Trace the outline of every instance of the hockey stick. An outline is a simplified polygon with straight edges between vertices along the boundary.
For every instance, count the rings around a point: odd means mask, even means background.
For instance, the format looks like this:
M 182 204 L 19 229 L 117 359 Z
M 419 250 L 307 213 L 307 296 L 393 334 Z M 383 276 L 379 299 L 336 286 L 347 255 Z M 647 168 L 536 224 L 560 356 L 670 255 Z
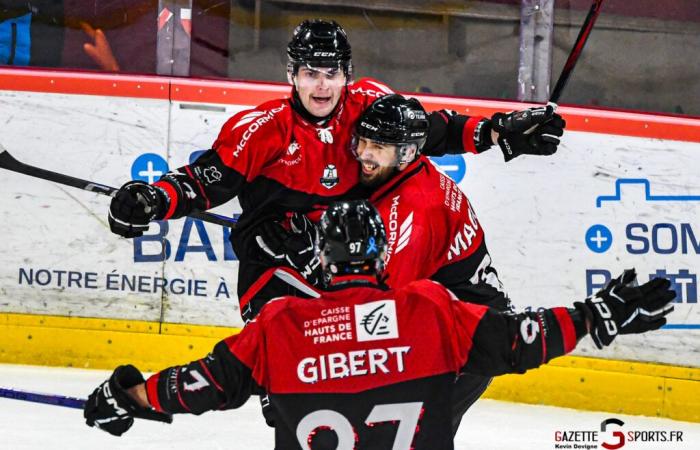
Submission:
M 8 170 L 80 189 L 112 197 L 119 190 L 113 187 L 46 170 L 20 162 L 16 159 L 0 144 L 0 167 Z M 234 228 L 236 225 L 237 219 L 212 213 L 193 211 L 188 216 L 207 222 L 227 227 Z
M 566 62 L 558 79 L 554 89 L 550 95 L 549 104 L 553 104 L 555 108 L 560 97 L 577 62 L 591 32 L 597 18 L 600 13 L 603 0 L 594 0 L 589 11 Z
M 5 398 L 32 402 L 83 410 L 87 399 L 85 399 L 52 394 L 46 394 L 0 387 L 0 398 Z M 153 415 L 147 417 L 139 416 L 138 418 L 142 419 L 172 423 L 172 416 L 162 415 Z
M 86 400 L 78 398 L 51 394 L 45 394 L 18 390 L 6 388 L 0 388 L 0 398 L 6 398 L 33 402 L 78 409 L 83 409 Z

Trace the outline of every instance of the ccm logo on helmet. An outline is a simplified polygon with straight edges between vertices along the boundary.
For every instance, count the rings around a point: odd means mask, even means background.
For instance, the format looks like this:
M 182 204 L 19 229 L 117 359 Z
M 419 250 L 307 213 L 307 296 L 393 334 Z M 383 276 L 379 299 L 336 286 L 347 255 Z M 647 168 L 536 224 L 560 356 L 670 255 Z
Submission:
M 378 131 L 379 129 L 379 128 L 370 124 L 365 122 L 361 122 L 360 126 L 364 128 L 370 129 L 370 130 L 374 131 Z
M 336 56 L 336 52 L 328 52 L 316 51 L 318 52 L 314 52 L 313 55 L 315 57 L 332 57 Z

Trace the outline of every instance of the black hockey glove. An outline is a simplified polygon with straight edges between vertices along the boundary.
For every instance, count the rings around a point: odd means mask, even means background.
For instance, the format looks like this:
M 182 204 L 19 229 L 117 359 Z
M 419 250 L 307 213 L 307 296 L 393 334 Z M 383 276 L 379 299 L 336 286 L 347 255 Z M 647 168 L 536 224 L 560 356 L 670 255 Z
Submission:
M 675 290 L 670 289 L 670 281 L 663 278 L 656 278 L 638 287 L 634 269 L 626 270 L 620 277 L 610 281 L 600 292 L 582 302 L 577 302 L 573 305 L 583 312 L 590 326 L 590 334 L 598 349 L 611 344 L 618 334 L 637 334 L 658 329 L 666 323 L 666 315 L 673 311 L 674 307 L 669 304 L 676 296 Z
M 320 283 L 322 276 L 319 259 L 315 254 L 315 243 L 318 232 L 315 225 L 303 214 L 295 213 L 290 220 L 290 227 L 288 231 L 281 223 L 274 221 L 268 221 L 261 224 L 255 231 L 255 242 L 270 261 L 276 265 L 285 265 L 298 271 L 307 281 L 313 285 Z
M 130 181 L 122 186 L 111 201 L 108 219 L 111 231 L 123 237 L 130 238 L 142 236 L 144 231 L 148 230 L 149 222 L 158 218 L 163 217 L 167 203 L 166 194 L 156 187 L 141 181 Z
M 161 413 L 139 406 L 125 390 L 145 382 L 144 378 L 138 369 L 132 365 L 118 366 L 110 378 L 97 387 L 87 400 L 84 407 L 84 417 L 88 426 L 99 428 L 115 436 L 120 436 L 133 425 L 134 417 L 171 423 L 173 415 Z
M 562 136 L 565 126 L 565 122 L 561 116 L 555 113 L 553 107 L 549 105 L 545 107 L 536 107 L 509 113 L 495 113 L 491 119 L 491 128 L 499 134 L 498 143 L 504 155 L 506 162 L 522 154 L 539 155 L 551 155 L 555 153 L 560 142 L 558 137 Z

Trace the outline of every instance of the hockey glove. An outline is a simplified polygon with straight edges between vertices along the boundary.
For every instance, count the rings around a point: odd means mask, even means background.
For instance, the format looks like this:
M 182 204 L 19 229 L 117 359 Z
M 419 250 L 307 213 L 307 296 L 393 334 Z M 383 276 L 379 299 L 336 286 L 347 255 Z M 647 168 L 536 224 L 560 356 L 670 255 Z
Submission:
M 289 221 L 289 230 L 280 223 L 275 221 L 268 221 L 261 224 L 255 232 L 255 242 L 269 261 L 276 265 L 284 265 L 295 269 L 311 284 L 316 285 L 322 280 L 320 262 L 315 253 L 315 243 L 318 233 L 315 225 L 304 214 L 294 213 Z
M 145 382 L 144 378 L 138 369 L 132 365 L 118 366 L 110 378 L 99 386 L 95 390 L 88 398 L 84 407 L 84 417 L 88 426 L 99 428 L 115 436 L 120 436 L 133 425 L 134 418 L 140 418 L 172 423 L 172 416 L 139 406 L 125 390 Z
M 634 269 L 626 270 L 620 277 L 610 281 L 600 292 L 582 302 L 577 302 L 573 305 L 583 312 L 590 326 L 590 334 L 598 349 L 610 345 L 618 334 L 637 334 L 658 329 L 666 323 L 666 315 L 673 311 L 674 307 L 669 304 L 676 296 L 675 290 L 670 289 L 670 281 L 663 278 L 656 278 L 638 287 Z
M 111 201 L 108 220 L 112 232 L 126 238 L 132 238 L 142 236 L 144 231 L 148 230 L 149 222 L 164 215 L 167 199 L 166 195 L 158 188 L 141 181 L 130 181 L 122 186 Z
M 491 119 L 491 128 L 499 134 L 498 143 L 507 162 L 522 154 L 539 155 L 551 155 L 555 153 L 560 142 L 558 137 L 562 136 L 566 124 L 562 117 L 554 112 L 553 106 L 537 107 L 509 113 L 495 113 Z

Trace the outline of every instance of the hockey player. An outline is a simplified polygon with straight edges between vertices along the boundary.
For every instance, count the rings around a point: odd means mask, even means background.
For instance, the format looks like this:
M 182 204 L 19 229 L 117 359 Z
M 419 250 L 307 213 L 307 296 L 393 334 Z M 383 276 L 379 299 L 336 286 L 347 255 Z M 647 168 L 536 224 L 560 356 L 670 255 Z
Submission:
M 288 58 L 287 75 L 292 86 L 291 97 L 269 101 L 253 109 L 240 112 L 225 123 L 212 147 L 191 164 L 169 172 L 153 185 L 134 180 L 121 187 L 111 202 L 108 219 L 112 232 L 125 237 L 141 236 L 151 221 L 183 217 L 194 210 L 209 210 L 238 196 L 242 211 L 237 227 L 231 234 L 232 245 L 239 259 L 238 296 L 242 298 L 267 267 L 255 254 L 250 255 L 245 245 L 255 224 L 270 218 L 282 218 L 286 212 L 308 213 L 341 198 L 366 198 L 353 155 L 347 151 L 357 118 L 374 99 L 392 91 L 382 83 L 369 79 L 354 82 L 351 49 L 344 31 L 336 22 L 313 20 L 304 22 L 296 29 L 287 49 Z M 445 110 L 429 114 L 428 148 L 437 154 L 452 152 L 482 152 L 498 142 L 507 161 L 520 154 L 551 154 L 556 152 L 564 122 L 549 108 L 536 108 L 500 116 L 505 121 L 451 114 Z
M 118 436 L 130 429 L 135 417 L 167 419 L 177 413 L 201 414 L 206 411 L 238 408 L 262 387 L 267 390 L 279 414 L 275 432 L 276 449 L 410 449 L 452 449 L 450 400 L 456 374 L 465 371 L 489 376 L 510 373 L 522 373 L 572 351 L 580 339 L 589 333 L 599 349 L 610 344 L 620 334 L 643 333 L 663 326 L 675 295 L 668 280 L 658 278 L 637 287 L 633 270 L 627 271 L 593 296 L 569 308 L 559 307 L 511 315 L 483 306 L 458 300 L 453 293 L 438 283 L 427 280 L 413 282 L 395 291 L 380 283 L 387 243 L 381 216 L 365 201 L 332 204 L 321 219 L 318 249 L 323 267 L 331 278 L 330 290 L 315 301 L 286 296 L 271 302 L 238 334 L 219 342 L 207 357 L 187 364 L 168 368 L 145 379 L 134 365 L 121 366 L 88 397 L 84 411 L 86 423 Z M 470 297 L 503 295 L 487 284 L 474 286 Z
M 369 188 L 369 199 L 379 211 L 388 230 L 388 249 L 386 261 L 385 280 L 389 286 L 396 288 L 418 279 L 429 278 L 439 282 L 456 292 L 461 285 L 485 281 L 500 287 L 485 244 L 484 233 L 467 198 L 452 180 L 439 170 L 422 154 L 430 127 L 428 115 L 417 100 L 390 93 L 375 100 L 363 113 L 357 122 L 349 150 L 360 163 L 358 170 L 361 184 Z M 287 227 L 275 222 L 267 222 L 254 231 L 256 244 L 270 257 L 271 261 L 297 269 L 316 266 L 308 249 L 313 243 L 315 230 L 299 218 L 295 217 Z M 250 289 L 249 293 L 255 301 L 254 311 L 259 310 L 265 298 L 277 297 L 278 291 L 271 289 L 259 295 Z M 243 298 L 242 307 L 248 306 Z
M 359 160 L 360 183 L 373 189 L 370 200 L 379 212 L 388 231 L 384 281 L 388 286 L 397 289 L 413 281 L 427 278 L 439 282 L 461 297 L 463 289 L 483 281 L 499 289 L 501 285 L 487 249 L 483 230 L 468 199 L 453 181 L 438 169 L 422 154 L 429 128 L 428 115 L 416 99 L 409 99 L 397 94 L 389 94 L 375 100 L 363 113 L 357 122 L 350 151 Z M 317 296 L 307 290 L 292 274 L 283 272 L 278 266 L 290 266 L 303 272 L 318 266 L 318 259 L 313 258 L 314 228 L 295 217 L 290 230 L 275 222 L 262 223 L 254 234 L 263 254 L 269 254 L 272 265 L 241 299 L 241 310 L 254 316 L 269 299 L 286 294 Z M 460 377 L 454 391 L 453 432 L 457 431 L 462 416 L 486 389 L 491 380 L 474 374 Z M 510 304 L 506 296 L 483 298 L 491 303 L 487 305 L 503 311 L 509 310 Z M 271 417 L 266 409 L 266 417 Z

